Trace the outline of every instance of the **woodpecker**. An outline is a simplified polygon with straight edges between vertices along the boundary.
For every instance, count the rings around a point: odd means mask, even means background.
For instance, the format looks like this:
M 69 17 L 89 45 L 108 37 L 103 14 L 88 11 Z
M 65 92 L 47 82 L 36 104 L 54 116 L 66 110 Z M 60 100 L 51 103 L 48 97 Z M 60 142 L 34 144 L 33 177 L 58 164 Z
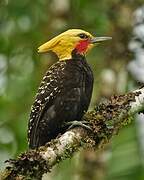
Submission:
M 29 148 L 34 149 L 44 145 L 52 139 L 56 138 L 60 132 L 61 134 L 66 130 L 67 124 L 76 124 L 73 122 L 81 122 L 82 117 L 88 109 L 92 95 L 93 85 L 94 80 L 92 71 L 89 65 L 86 60 L 85 56 L 89 50 L 97 44 L 103 41 L 111 39 L 111 37 L 95 37 L 88 32 L 80 29 L 71 29 L 64 32 L 45 43 L 38 48 L 38 52 L 42 53 L 52 51 L 58 56 L 58 61 L 49 68 L 42 80 L 37 94 L 34 102 L 32 106 L 28 126 L 28 134 Z

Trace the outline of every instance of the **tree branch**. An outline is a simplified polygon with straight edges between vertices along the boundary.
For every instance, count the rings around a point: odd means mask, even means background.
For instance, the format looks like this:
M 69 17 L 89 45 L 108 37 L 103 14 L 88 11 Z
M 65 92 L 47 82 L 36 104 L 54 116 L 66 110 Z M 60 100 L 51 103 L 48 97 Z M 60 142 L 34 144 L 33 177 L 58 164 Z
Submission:
M 116 96 L 112 96 L 109 101 L 98 106 L 92 111 L 86 113 L 83 118 L 84 121 L 88 121 L 92 130 L 93 131 L 89 131 L 80 127 L 73 128 L 73 129 L 66 132 L 62 135 L 48 143 L 43 147 L 41 147 L 37 150 L 31 150 L 24 153 L 20 155 L 17 159 L 13 160 L 9 160 L 7 161 L 9 164 L 1 175 L 1 179 L 41 179 L 44 173 L 50 172 L 50 171 L 54 165 L 67 158 L 71 158 L 74 153 L 80 149 L 80 147 L 87 147 L 98 148 L 108 143 L 111 138 L 124 126 L 131 122 L 131 118 L 134 114 L 138 112 L 142 112 L 144 105 L 144 88 L 141 88 L 136 91 L 123 95 Z

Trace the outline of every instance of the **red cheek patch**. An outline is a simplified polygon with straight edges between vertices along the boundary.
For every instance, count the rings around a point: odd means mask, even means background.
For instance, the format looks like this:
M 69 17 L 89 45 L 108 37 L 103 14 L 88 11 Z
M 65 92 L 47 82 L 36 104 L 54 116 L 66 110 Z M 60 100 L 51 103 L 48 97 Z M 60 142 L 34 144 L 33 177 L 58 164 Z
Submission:
M 89 44 L 89 40 L 83 40 L 79 41 L 75 48 L 79 54 L 85 53 L 87 49 Z

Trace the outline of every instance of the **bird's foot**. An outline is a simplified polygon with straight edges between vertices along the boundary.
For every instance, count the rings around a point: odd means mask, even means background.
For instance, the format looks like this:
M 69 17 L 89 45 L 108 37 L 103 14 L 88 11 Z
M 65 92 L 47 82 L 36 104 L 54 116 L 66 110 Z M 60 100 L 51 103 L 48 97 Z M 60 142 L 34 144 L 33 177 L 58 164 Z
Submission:
M 77 120 L 74 121 L 66 122 L 66 126 L 69 126 L 68 129 L 69 130 L 77 126 L 79 126 L 91 131 L 93 130 L 88 126 L 89 122 L 87 121 L 75 121 Z

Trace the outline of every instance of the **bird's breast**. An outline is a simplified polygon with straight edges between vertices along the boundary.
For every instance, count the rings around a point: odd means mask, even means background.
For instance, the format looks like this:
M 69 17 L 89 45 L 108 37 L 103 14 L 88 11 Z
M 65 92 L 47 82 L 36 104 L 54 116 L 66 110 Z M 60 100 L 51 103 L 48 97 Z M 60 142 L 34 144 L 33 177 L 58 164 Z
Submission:
M 67 65 L 69 70 L 68 71 L 69 77 L 69 81 L 73 82 L 73 85 L 77 87 L 80 87 L 81 95 L 81 105 L 83 106 L 87 106 L 88 108 L 91 99 L 92 93 L 94 77 L 93 79 L 93 73 L 90 67 L 85 58 L 81 59 L 74 59 L 67 62 L 68 63 Z

